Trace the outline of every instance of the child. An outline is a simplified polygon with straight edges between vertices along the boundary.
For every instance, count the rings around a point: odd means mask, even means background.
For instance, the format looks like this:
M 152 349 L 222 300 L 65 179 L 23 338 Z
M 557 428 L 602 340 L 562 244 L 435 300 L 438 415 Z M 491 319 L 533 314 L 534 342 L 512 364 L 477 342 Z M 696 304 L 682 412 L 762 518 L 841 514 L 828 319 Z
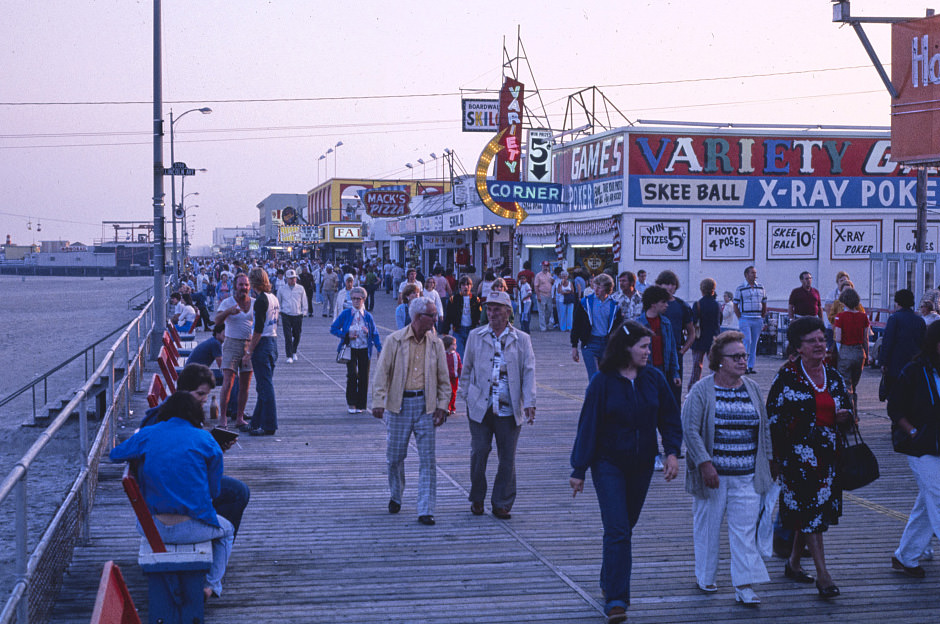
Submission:
M 521 328 L 525 333 L 530 333 L 529 325 L 530 313 L 532 302 L 532 290 L 525 275 L 520 275 L 518 282 L 518 304 L 520 315 Z
M 458 387 L 458 380 L 462 370 L 462 361 L 460 356 L 456 349 L 456 339 L 452 336 L 446 335 L 441 337 L 446 353 L 445 352 L 452 391 L 448 409 L 450 414 L 455 414 L 455 404 L 456 394 Z

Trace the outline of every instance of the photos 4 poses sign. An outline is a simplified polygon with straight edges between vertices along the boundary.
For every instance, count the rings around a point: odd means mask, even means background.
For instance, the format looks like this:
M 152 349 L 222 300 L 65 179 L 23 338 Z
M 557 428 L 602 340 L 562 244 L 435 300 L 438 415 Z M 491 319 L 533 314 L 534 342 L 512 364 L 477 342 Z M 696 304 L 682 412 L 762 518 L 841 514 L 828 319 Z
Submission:
M 702 260 L 752 260 L 754 256 L 754 242 L 755 228 L 754 221 L 746 221 L 702 220 Z

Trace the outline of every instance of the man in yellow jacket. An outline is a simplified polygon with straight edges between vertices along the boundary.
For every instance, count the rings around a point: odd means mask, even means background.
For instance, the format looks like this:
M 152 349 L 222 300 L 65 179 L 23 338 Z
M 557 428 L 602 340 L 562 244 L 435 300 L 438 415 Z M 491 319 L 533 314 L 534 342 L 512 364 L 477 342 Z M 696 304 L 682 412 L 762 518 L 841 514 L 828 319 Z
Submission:
M 384 342 L 373 384 L 373 416 L 384 421 L 387 428 L 387 458 L 390 495 L 388 510 L 394 514 L 400 510 L 404 483 L 404 463 L 410 438 L 413 432 L 419 455 L 418 522 L 427 525 L 435 525 L 434 512 L 436 496 L 435 428 L 444 423 L 447 418 L 451 389 L 444 347 L 434 328 L 437 317 L 436 305 L 426 298 L 419 297 L 412 300 L 409 306 L 411 324 L 389 335 Z

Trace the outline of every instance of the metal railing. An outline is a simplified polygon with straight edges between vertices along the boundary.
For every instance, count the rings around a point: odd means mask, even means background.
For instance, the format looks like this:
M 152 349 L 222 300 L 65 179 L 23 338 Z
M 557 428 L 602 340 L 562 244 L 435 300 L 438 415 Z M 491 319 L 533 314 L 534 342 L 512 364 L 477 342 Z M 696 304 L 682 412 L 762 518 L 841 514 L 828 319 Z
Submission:
M 32 414 L 34 421 L 37 416 L 39 407 L 48 403 L 49 399 L 49 380 L 54 374 L 58 373 L 80 358 L 84 358 L 84 373 L 82 379 L 87 379 L 97 365 L 97 356 L 98 348 L 116 334 L 127 328 L 128 324 L 124 323 L 91 345 L 82 350 L 26 384 L 22 387 L 12 392 L 0 400 L 0 408 L 2 408 L 28 392 L 31 392 Z M 41 390 L 42 400 L 40 404 L 38 394 L 42 385 Z M 8 409 L 5 413 L 13 413 L 13 409 Z
M 152 298 L 153 290 L 153 286 L 151 285 L 130 297 L 127 302 L 127 309 L 131 309 L 136 305 L 141 304 Z M 134 302 L 138 300 L 138 304 Z
M 131 393 L 139 390 L 153 327 L 153 303 L 152 299 L 141 312 L 125 329 L 103 357 L 101 362 L 59 414 L 46 428 L 0 484 L 0 506 L 12 495 L 15 507 L 15 566 L 16 582 L 0 615 L 0 624 L 43 623 L 47 619 L 77 542 L 87 540 L 89 536 L 89 519 L 96 490 L 100 458 L 111 448 L 114 439 L 116 418 L 129 413 Z M 28 551 L 28 510 L 40 495 L 29 498 L 27 483 L 31 467 L 37 457 L 76 412 L 78 417 L 80 469 L 66 497 L 32 551 Z M 107 380 L 106 411 L 101 415 L 97 434 L 89 446 L 88 433 L 88 401 L 94 387 L 101 380 Z M 126 364 L 126 372 L 119 381 L 115 380 L 116 362 L 120 356 Z

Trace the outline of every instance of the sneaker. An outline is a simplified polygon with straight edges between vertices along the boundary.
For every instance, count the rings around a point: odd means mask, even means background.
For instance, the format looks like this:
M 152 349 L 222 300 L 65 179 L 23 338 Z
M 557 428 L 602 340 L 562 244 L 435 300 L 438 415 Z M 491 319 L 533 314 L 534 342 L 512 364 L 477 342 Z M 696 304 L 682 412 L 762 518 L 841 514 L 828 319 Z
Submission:
M 927 547 L 922 553 L 919 559 L 927 561 L 933 560 L 934 556 L 934 551 L 932 547 Z
M 761 603 L 760 599 L 751 587 L 741 588 L 735 587 L 735 600 L 746 605 L 756 605 Z
M 348 411 L 349 414 L 353 414 L 357 413 L 357 411 L 356 409 L 352 407 L 348 407 L 347 411 Z
M 289 364 L 293 363 L 293 357 L 287 357 L 286 360 L 287 363 Z

